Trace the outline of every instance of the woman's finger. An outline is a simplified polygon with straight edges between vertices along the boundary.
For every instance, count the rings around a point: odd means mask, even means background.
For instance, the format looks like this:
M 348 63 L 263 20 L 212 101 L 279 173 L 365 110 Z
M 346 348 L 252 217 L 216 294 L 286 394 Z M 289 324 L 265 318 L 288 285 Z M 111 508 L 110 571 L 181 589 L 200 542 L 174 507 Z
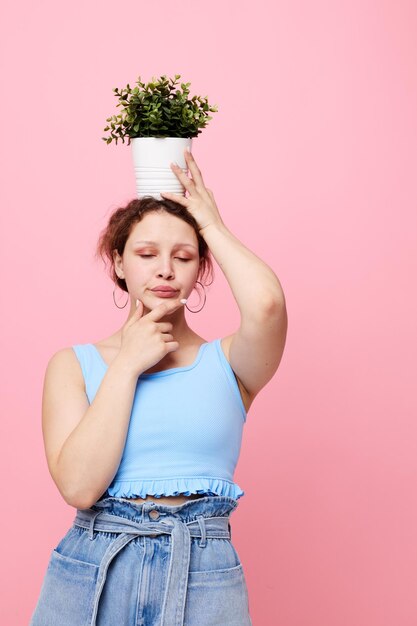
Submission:
M 184 187 L 190 194 L 194 191 L 195 187 L 193 180 L 188 177 L 184 172 L 181 167 L 174 163 L 171 163 L 171 167 L 179 180 Z
M 186 156 L 186 161 L 189 169 L 192 175 L 193 180 L 197 188 L 205 189 L 205 186 L 201 172 L 191 152 L 186 149 L 184 152 Z
M 169 322 L 155 322 L 160 332 L 165 333 L 169 332 L 173 330 L 173 324 Z
M 188 199 L 186 198 L 182 195 L 175 194 L 170 192 L 160 192 L 160 195 L 163 197 L 171 200 L 178 203 L 187 208 L 188 206 Z

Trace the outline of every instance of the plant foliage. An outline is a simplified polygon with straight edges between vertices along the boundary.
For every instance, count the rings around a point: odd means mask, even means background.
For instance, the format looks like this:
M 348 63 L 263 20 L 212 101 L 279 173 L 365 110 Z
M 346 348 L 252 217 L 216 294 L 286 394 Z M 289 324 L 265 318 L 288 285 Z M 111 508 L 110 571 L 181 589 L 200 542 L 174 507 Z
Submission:
M 146 84 L 141 81 L 140 75 L 133 90 L 128 83 L 123 89 L 114 88 L 113 91 L 119 102 L 116 107 L 122 107 L 121 112 L 106 119 L 108 124 L 103 130 L 109 132 L 108 136 L 101 138 L 109 144 L 114 140 L 116 144 L 120 138 L 124 142 L 127 137 L 129 146 L 131 138 L 144 137 L 196 137 L 212 118 L 208 112 L 218 112 L 217 105 L 209 105 L 207 97 L 194 96 L 189 100 L 189 88 L 191 83 L 181 83 L 178 88 L 180 75 L 175 75 L 174 80 L 164 75 L 158 79 L 154 77 Z

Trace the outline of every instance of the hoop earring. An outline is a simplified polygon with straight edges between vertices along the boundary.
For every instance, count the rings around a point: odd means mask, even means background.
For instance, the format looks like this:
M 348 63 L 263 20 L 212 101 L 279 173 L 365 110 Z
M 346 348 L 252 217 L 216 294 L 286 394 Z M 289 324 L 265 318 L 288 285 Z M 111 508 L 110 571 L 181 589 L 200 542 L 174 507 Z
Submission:
M 188 307 L 186 303 L 185 305 L 186 309 L 193 313 L 197 313 L 201 311 L 204 307 L 206 302 L 206 293 L 204 285 L 199 281 L 197 281 L 195 282 L 199 284 L 202 286 L 204 294 L 204 300 L 203 304 L 200 309 L 196 310 L 193 310 Z
M 113 290 L 113 299 L 114 303 L 117 308 L 121 309 L 125 308 L 129 300 L 129 293 L 126 295 L 128 296 L 126 302 L 123 306 L 119 306 L 116 301 L 115 296 L 116 284 Z

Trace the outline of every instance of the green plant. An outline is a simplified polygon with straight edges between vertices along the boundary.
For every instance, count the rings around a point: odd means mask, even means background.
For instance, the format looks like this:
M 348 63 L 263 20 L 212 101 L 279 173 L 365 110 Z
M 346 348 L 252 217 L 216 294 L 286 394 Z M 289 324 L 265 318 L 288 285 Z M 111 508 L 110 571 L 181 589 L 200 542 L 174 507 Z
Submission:
M 120 138 L 124 142 L 127 136 L 129 146 L 131 138 L 144 137 L 196 137 L 212 118 L 208 113 L 217 111 L 217 105 L 209 105 L 206 97 L 194 96 L 189 100 L 189 87 L 191 83 L 181 83 L 180 88 L 176 88 L 182 75 L 175 75 L 174 79 L 168 78 L 164 75 L 157 79 L 153 77 L 151 82 L 146 84 L 141 82 L 140 75 L 136 82 L 136 86 L 132 89 L 129 84 L 123 89 L 113 88 L 114 94 L 120 100 L 116 107 L 123 106 L 121 112 L 106 119 L 109 124 L 103 130 L 109 132 L 109 136 L 101 138 L 108 144 L 113 140 L 117 143 Z

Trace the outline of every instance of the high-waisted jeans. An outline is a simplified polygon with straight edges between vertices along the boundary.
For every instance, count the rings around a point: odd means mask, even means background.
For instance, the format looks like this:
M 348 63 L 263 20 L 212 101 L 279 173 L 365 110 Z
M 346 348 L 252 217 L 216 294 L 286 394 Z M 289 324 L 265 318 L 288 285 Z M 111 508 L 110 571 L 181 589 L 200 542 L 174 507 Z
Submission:
M 150 501 L 139 504 L 106 495 L 89 509 L 77 510 L 73 524 L 52 552 L 30 626 L 251 626 L 247 589 L 243 568 L 236 550 L 231 541 L 230 515 L 238 505 L 237 500 L 226 496 L 206 496 L 177 505 L 158 504 Z

